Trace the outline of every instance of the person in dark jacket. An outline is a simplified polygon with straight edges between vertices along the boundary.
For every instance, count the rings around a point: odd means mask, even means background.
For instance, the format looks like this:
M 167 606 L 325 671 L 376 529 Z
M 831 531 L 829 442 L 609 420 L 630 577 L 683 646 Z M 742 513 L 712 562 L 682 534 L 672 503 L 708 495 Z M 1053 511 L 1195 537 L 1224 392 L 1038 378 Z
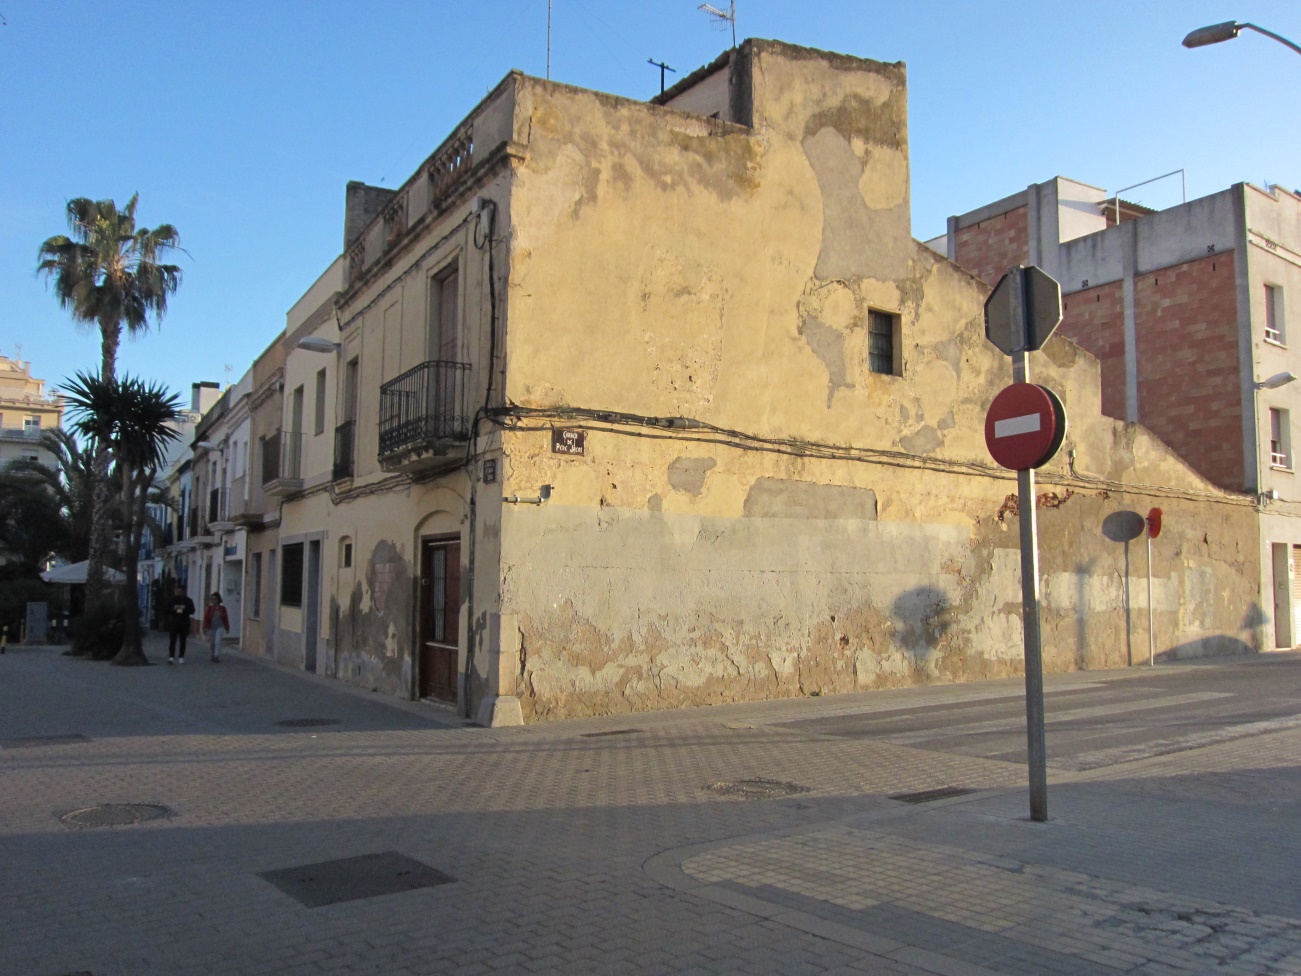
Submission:
M 187 595 L 184 585 L 177 583 L 174 596 L 169 600 L 167 616 L 169 629 L 169 653 L 168 664 L 184 663 L 187 639 L 189 635 L 192 616 L 195 612 L 195 605 Z M 179 660 L 175 655 L 179 639 Z

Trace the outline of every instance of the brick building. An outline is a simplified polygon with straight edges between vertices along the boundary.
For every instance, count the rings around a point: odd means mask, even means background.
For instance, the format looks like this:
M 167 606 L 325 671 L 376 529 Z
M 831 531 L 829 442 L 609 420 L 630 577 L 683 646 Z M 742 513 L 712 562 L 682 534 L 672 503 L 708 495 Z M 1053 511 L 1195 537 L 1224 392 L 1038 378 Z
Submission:
M 1271 631 L 1277 647 L 1293 647 L 1301 633 L 1301 500 L 1291 436 L 1291 413 L 1301 407 L 1301 384 L 1291 386 L 1286 374 L 1301 375 L 1301 362 L 1288 338 L 1289 296 L 1301 296 L 1301 197 L 1278 186 L 1262 189 L 1246 182 L 1160 212 L 1108 198 L 1104 190 L 1058 177 L 949 220 L 946 234 L 927 243 L 991 285 L 1012 265 L 1040 265 L 1062 284 L 1064 317 L 1059 331 L 1101 360 L 1103 413 L 1148 427 L 1210 481 L 1226 489 L 1256 494 L 1259 515 L 1262 603 L 1273 610 Z

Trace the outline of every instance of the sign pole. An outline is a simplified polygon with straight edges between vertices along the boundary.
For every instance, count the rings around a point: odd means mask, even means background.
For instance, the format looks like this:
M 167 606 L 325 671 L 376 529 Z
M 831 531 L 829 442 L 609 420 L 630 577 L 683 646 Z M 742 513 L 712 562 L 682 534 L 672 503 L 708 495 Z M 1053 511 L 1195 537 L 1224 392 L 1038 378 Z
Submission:
M 1154 634 L 1154 616 L 1152 586 L 1152 534 L 1150 528 L 1145 531 L 1147 550 L 1147 595 L 1149 626 L 1149 667 L 1154 666 L 1154 651 L 1155 647 Z
M 1039 581 L 1037 539 L 1036 481 L 1033 468 L 1018 470 L 1018 503 L 1020 534 L 1027 733 L 1027 761 L 1030 798 L 1030 819 L 1036 822 L 1048 821 L 1045 729 L 1043 691 L 1042 649 L 1039 613 Z M 1030 333 L 1024 269 L 1017 268 L 1010 272 L 1016 275 L 1011 296 L 1013 324 L 1019 324 L 1023 341 L 1012 357 L 1014 382 L 1030 383 L 1030 372 L 1027 349 Z

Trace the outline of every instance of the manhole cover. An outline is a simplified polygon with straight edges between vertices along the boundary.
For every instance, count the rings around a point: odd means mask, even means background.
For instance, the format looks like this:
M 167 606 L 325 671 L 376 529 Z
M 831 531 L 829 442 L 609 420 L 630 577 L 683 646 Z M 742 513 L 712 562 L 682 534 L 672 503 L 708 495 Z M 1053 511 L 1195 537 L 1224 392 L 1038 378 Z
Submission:
M 975 791 L 971 789 L 951 786 L 916 792 L 891 795 L 890 799 L 912 804 L 918 804 L 970 794 Z
M 625 735 L 639 733 L 641 729 L 631 728 L 626 729 L 622 729 L 581 734 L 580 737 L 601 737 Z
M 341 720 L 329 718 L 301 718 L 299 719 L 289 719 L 276 722 L 275 725 L 282 727 L 300 728 L 315 727 L 320 727 L 341 724 Z
M 83 734 L 64 734 L 60 735 L 37 736 L 0 740 L 0 747 L 7 749 L 26 748 L 87 742 L 92 741 Z
M 772 799 L 786 797 L 809 792 L 809 788 L 792 783 L 760 779 L 718 782 L 705 786 L 705 790 L 719 796 L 742 799 Z
M 73 811 L 58 817 L 64 824 L 73 827 L 96 827 L 132 825 L 146 821 L 173 816 L 173 811 L 164 806 L 155 804 L 102 804 Z

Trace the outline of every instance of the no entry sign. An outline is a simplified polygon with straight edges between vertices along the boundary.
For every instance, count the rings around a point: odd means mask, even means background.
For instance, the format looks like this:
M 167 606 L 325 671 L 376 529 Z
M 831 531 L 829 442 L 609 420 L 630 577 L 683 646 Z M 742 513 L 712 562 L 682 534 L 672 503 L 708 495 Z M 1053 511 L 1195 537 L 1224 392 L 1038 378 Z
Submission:
M 1066 419 L 1060 400 L 1046 388 L 1030 383 L 1016 383 L 1000 391 L 988 410 L 985 427 L 985 439 L 991 455 L 1000 466 L 1015 470 L 1029 470 L 1041 466 L 1055 455 L 1064 438 Z

